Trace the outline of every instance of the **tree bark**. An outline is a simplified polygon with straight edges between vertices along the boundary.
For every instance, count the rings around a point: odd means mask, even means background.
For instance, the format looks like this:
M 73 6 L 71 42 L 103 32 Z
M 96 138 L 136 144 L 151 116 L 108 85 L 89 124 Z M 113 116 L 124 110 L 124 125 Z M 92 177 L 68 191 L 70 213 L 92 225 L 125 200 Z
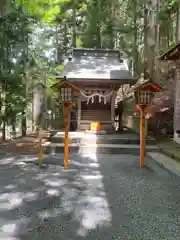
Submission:
M 133 26 L 134 30 L 133 37 L 133 60 L 134 58 L 133 65 L 133 69 L 135 73 L 138 73 L 138 52 L 137 47 L 138 49 L 137 42 L 137 36 L 138 38 L 137 33 L 137 11 L 136 13 L 137 7 L 137 1 L 135 1 L 137 0 L 133 1 L 133 10 L 134 8 L 133 17 Z
M 178 1 L 177 15 L 175 16 L 177 16 L 176 21 L 176 41 L 178 42 L 180 39 L 180 1 Z
M 21 132 L 23 137 L 26 136 L 27 124 L 26 117 L 26 113 L 24 112 L 26 111 L 22 112 L 22 116 L 21 125 Z
M 72 43 L 73 47 L 76 47 L 76 0 L 73 0 L 72 4 L 73 2 L 73 20 L 72 18 L 73 24 L 73 30 Z

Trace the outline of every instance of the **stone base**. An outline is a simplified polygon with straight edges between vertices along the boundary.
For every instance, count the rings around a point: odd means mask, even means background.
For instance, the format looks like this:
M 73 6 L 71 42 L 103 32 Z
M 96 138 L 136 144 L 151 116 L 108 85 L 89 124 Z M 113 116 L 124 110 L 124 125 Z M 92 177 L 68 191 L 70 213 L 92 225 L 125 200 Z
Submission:
M 174 139 L 173 139 L 176 143 L 180 144 L 180 137 L 179 133 L 174 133 Z
M 90 130 L 85 130 L 85 134 L 89 134 L 102 135 L 107 134 L 107 131 L 105 130 L 94 131 Z

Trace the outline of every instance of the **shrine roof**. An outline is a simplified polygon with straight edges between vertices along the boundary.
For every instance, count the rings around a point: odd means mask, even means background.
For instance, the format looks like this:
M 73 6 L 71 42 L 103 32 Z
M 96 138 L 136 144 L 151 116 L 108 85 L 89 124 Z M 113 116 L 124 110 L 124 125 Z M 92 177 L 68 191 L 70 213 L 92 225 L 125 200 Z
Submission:
M 124 83 L 134 83 L 135 79 L 131 74 L 129 70 L 127 60 L 121 57 L 121 53 L 117 50 L 90 49 L 85 49 L 81 48 L 81 49 L 75 48 L 77 49 L 73 49 L 72 55 L 69 59 L 65 61 L 63 70 L 60 76 L 66 76 L 68 80 L 76 80 L 81 81 L 79 80 L 85 81 L 92 80 L 96 81 L 97 80 L 103 80 L 116 81 Z M 57 79 L 61 77 L 57 76 Z

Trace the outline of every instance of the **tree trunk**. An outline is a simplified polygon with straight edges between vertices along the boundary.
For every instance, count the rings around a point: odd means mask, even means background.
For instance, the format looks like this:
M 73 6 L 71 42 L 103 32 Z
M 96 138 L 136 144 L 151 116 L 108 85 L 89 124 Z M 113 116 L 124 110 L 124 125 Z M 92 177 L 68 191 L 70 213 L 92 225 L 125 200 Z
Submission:
M 137 47 L 138 49 L 137 42 L 137 14 L 136 12 L 137 8 L 137 4 L 136 0 L 134 1 L 133 2 L 133 10 L 134 8 L 133 17 L 133 26 L 134 30 L 133 37 L 133 61 L 134 59 L 133 63 L 133 67 L 134 73 L 138 73 L 138 52 Z
M 3 87 L 3 90 L 1 96 L 1 102 L 3 103 L 1 108 L 2 124 L 2 141 L 5 141 L 6 139 L 6 89 L 5 84 L 6 86 L 6 80 L 5 83 Z
M 148 71 L 148 56 L 147 58 L 148 52 L 148 45 L 147 47 L 148 43 L 147 41 L 148 33 L 148 10 L 145 6 L 144 15 L 144 77 L 145 79 L 149 78 Z
M 180 1 L 178 1 L 177 17 L 176 22 L 176 41 L 178 42 L 180 39 Z
M 16 119 L 14 118 L 12 118 L 11 127 L 12 125 L 12 137 L 15 138 L 16 138 Z
M 155 47 L 155 58 L 154 62 L 155 66 L 155 78 L 158 79 L 159 79 L 159 59 L 158 61 L 157 57 L 159 54 L 159 25 L 158 21 L 159 9 L 159 0 L 157 0 L 156 9 L 156 18 L 155 22 L 156 20 L 155 25 L 155 44 L 156 42 Z
M 2 129 L 2 141 L 5 141 L 6 139 L 6 122 L 3 116 Z
M 73 31 L 72 42 L 72 46 L 75 47 L 76 47 L 76 0 L 73 0 L 73 20 L 72 18 L 73 26 Z
M 7 0 L 1 0 L 0 3 L 0 16 L 1 16 L 6 12 L 7 4 Z
M 63 64 L 62 63 L 62 56 L 63 58 L 62 53 L 62 43 L 59 39 L 59 34 L 62 30 L 62 26 L 61 28 L 58 26 L 56 26 L 55 43 L 56 41 L 56 59 L 57 65 Z
M 23 137 L 26 136 L 27 127 L 26 116 L 25 112 L 26 111 L 22 112 L 21 126 L 21 132 Z
M 157 1 L 155 0 L 150 0 L 148 4 L 147 21 L 147 54 L 146 56 L 148 64 L 148 69 L 149 77 L 153 79 L 154 79 L 155 76 L 154 75 L 155 55 L 155 48 L 156 44 L 155 33 L 155 21 L 154 21 L 156 17 L 155 15 L 156 5 Z

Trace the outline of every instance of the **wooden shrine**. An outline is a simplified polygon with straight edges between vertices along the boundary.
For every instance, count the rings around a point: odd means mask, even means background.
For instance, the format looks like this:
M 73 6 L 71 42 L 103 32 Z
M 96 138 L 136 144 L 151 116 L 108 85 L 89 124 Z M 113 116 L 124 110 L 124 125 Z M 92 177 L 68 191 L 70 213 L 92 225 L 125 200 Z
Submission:
M 64 63 L 64 67 L 63 71 L 60 76 L 56 76 L 58 82 L 63 80 L 64 76 L 66 76 L 67 80 L 78 87 L 81 91 L 76 92 L 74 103 L 69 117 L 71 130 L 88 130 L 90 126 L 91 122 L 100 122 L 101 128 L 103 130 L 112 130 L 114 126 L 115 108 L 115 100 L 118 89 L 124 84 L 128 84 L 132 85 L 135 84 L 136 80 L 131 74 L 129 70 L 128 65 L 127 59 L 123 59 L 122 53 L 117 50 L 89 49 L 80 49 L 74 48 L 72 54 Z

